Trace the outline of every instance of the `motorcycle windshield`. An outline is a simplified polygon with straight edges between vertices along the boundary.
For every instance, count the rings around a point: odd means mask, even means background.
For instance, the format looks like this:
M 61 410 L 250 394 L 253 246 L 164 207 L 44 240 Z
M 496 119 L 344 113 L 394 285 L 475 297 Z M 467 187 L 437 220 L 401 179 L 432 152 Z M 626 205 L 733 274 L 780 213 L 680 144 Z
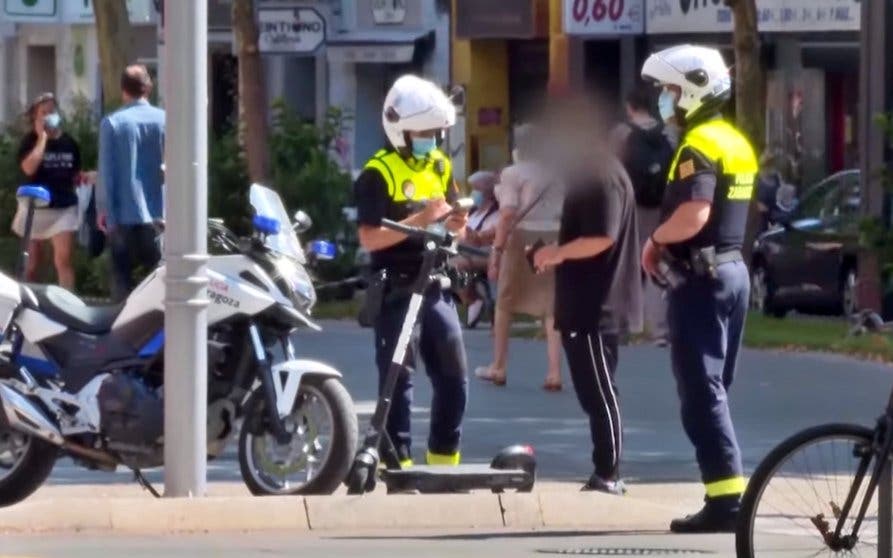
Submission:
M 306 263 L 304 252 L 294 231 L 290 217 L 279 196 L 274 190 L 258 184 L 252 184 L 250 190 L 250 202 L 257 216 L 262 216 L 278 220 L 280 227 L 280 233 L 273 235 L 268 235 L 266 239 L 266 245 L 271 249 L 284 255 L 292 257 L 302 264 Z

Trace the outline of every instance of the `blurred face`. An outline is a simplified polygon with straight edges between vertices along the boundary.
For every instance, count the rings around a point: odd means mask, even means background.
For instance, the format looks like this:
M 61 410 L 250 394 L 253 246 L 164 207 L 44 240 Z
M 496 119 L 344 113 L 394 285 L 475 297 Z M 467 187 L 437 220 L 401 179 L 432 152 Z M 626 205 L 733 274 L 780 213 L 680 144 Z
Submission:
M 40 104 L 34 109 L 33 118 L 35 122 L 43 123 L 46 116 L 56 111 L 56 106 L 55 101 L 49 100 Z
M 416 131 L 412 131 L 408 132 L 412 152 L 413 156 L 420 159 L 428 156 L 431 152 L 435 150 L 437 146 L 437 139 L 440 129 L 432 129 L 434 130 Z

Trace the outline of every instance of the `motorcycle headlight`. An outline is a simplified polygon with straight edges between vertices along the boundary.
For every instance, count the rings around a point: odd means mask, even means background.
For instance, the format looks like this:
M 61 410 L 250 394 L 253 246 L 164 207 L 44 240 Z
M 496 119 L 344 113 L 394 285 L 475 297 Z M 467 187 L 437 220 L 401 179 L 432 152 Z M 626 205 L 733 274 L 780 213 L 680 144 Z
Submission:
M 286 293 L 298 309 L 304 311 L 309 311 L 314 305 L 316 301 L 316 295 L 311 278 L 304 267 L 289 257 L 280 257 L 275 262 L 276 271 L 288 290 Z

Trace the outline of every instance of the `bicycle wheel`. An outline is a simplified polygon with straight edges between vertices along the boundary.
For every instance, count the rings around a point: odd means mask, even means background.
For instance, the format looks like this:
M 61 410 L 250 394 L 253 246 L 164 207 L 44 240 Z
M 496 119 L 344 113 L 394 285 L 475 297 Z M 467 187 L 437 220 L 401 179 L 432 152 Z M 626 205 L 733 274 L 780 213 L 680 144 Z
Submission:
M 749 483 L 743 499 L 736 536 L 736 549 L 739 557 L 796 557 L 845 555 L 854 556 L 876 556 L 878 539 L 877 494 L 873 494 L 856 538 L 847 545 L 833 535 L 851 489 L 856 481 L 860 483 L 853 505 L 845 520 L 842 535 L 852 535 L 855 519 L 864 500 L 874 462 L 871 447 L 874 434 L 872 430 L 858 425 L 830 424 L 808 429 L 782 442 L 760 463 Z

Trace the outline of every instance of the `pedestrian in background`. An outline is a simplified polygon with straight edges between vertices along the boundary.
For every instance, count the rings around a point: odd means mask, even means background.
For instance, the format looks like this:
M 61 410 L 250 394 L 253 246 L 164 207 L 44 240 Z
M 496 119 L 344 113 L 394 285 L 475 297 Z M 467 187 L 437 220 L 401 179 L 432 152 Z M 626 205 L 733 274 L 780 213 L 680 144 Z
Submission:
M 18 152 L 19 165 L 28 182 L 46 188 L 51 196 L 49 207 L 35 209 L 31 232 L 26 277 L 28 281 L 36 281 L 44 247 L 48 241 L 52 246 L 54 263 L 59 285 L 73 291 L 75 284 L 75 275 L 72 260 L 74 248 L 75 232 L 78 228 L 78 200 L 75 189 L 81 174 L 81 159 L 79 147 L 75 140 L 62 129 L 62 119 L 59 113 L 55 97 L 51 92 L 40 95 L 31 103 L 27 112 L 28 132 L 22 139 Z M 20 236 L 24 236 L 27 207 L 26 203 L 20 203 L 12 224 L 13 231 Z
M 526 259 L 526 248 L 536 242 L 551 243 L 557 239 L 563 192 L 562 188 L 537 159 L 536 145 L 542 138 L 540 132 L 532 124 L 516 127 L 514 137 L 513 164 L 502 171 L 496 190 L 500 211 L 489 267 L 490 279 L 497 281 L 497 295 L 494 325 L 494 357 L 491 365 L 477 368 L 474 375 L 495 385 L 505 385 L 507 376 L 508 344 L 512 317 L 516 314 L 525 314 L 542 320 L 547 344 L 548 367 L 543 387 L 547 391 L 561 390 L 561 339 L 554 327 L 554 270 L 536 275 Z
M 533 255 L 536 267 L 541 273 L 555 268 L 555 326 L 560 333 L 576 395 L 589 419 L 594 470 L 584 489 L 621 495 L 626 491 L 619 477 L 623 432 L 615 375 L 618 363 L 620 339 L 641 330 L 641 291 L 635 193 L 625 169 L 604 144 L 596 112 L 583 103 L 570 105 L 566 101 L 555 125 L 549 126 L 552 135 L 545 139 L 556 153 L 555 171 L 567 186 L 561 217 L 558 241 L 537 250 Z
M 611 140 L 615 152 L 623 163 L 632 183 L 635 195 L 640 247 L 660 223 L 660 211 L 667 180 L 667 173 L 673 157 L 675 146 L 670 140 L 679 137 L 668 133 L 667 127 L 652 115 L 655 104 L 654 97 L 649 89 L 640 86 L 630 92 L 626 100 L 627 120 L 612 131 Z M 659 346 L 667 345 L 666 304 L 663 292 L 649 275 L 643 274 L 645 333 Z
M 165 112 L 150 105 L 148 98 L 154 86 L 145 65 L 130 65 L 122 74 L 121 83 L 123 107 L 103 119 L 100 127 L 99 150 L 99 182 L 97 190 L 98 225 L 109 237 L 113 270 L 112 296 L 115 301 L 123 301 L 134 287 L 134 262 L 138 263 L 148 270 L 153 269 L 161 259 L 157 222 L 163 217 L 163 166 L 165 130 Z
M 496 228 L 499 218 L 499 205 L 495 195 L 495 187 L 498 177 L 493 171 L 477 171 L 468 177 L 467 183 L 471 190 L 471 196 L 474 201 L 474 208 L 468 218 L 468 225 L 465 232 L 464 243 L 478 247 L 491 246 L 495 238 Z M 484 311 L 492 302 L 492 290 L 487 277 L 488 258 L 459 255 L 451 259 L 451 265 L 461 272 L 469 274 L 467 284 L 459 291 L 459 296 L 467 307 L 466 323 L 470 326 L 476 325 Z

